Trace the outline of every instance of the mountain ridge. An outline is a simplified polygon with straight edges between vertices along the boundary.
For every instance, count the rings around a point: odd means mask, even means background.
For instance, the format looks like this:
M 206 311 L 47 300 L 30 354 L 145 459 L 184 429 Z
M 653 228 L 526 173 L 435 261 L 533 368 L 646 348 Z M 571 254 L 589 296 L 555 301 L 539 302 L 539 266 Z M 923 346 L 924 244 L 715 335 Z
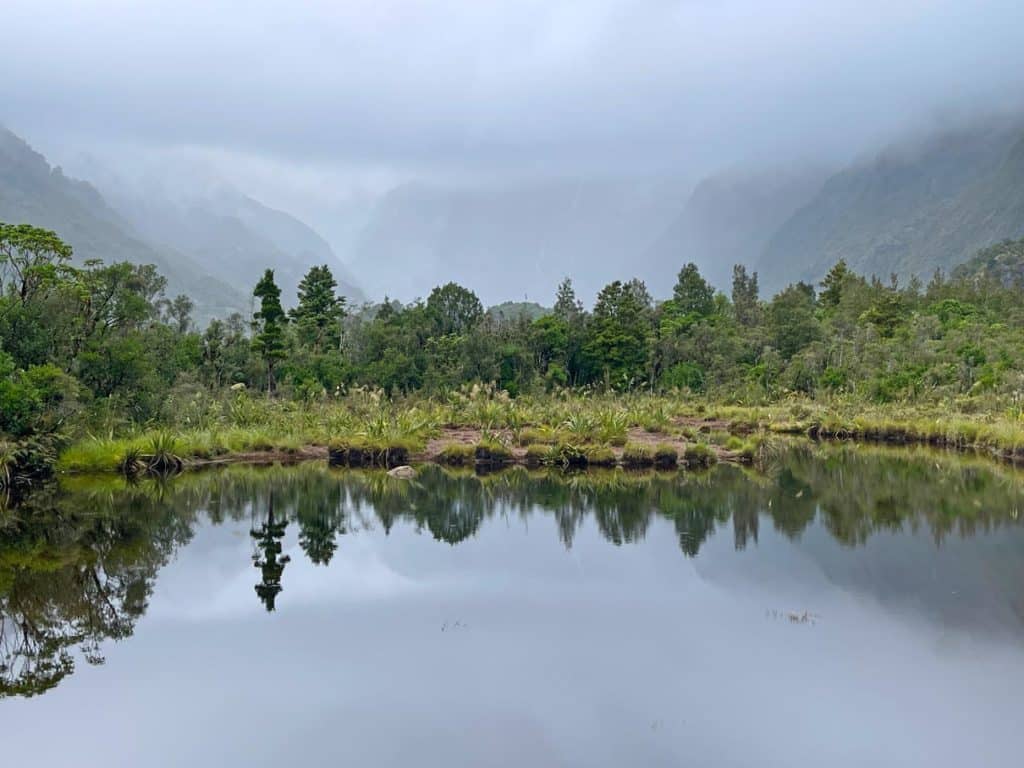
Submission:
M 98 258 L 107 263 L 119 261 L 154 264 L 167 279 L 169 295 L 186 292 L 196 303 L 198 314 L 206 318 L 244 309 L 243 296 L 227 284 L 208 275 L 201 266 L 183 254 L 153 247 L 135 234 L 130 227 L 105 200 L 100 192 L 86 181 L 66 177 L 60 167 L 51 167 L 46 158 L 12 132 L 0 126 L 0 220 L 16 223 L 27 223 L 53 230 L 72 246 L 76 263 Z
M 1004 239 L 1024 236 L 1024 122 L 1013 121 L 972 127 L 935 136 L 911 151 L 891 146 L 868 161 L 855 164 L 831 176 L 813 199 L 793 214 L 769 240 L 757 264 L 770 289 L 780 289 L 787 281 L 818 281 L 841 258 L 855 271 L 887 277 L 892 272 L 904 278 L 914 275 L 925 278 L 937 268 L 948 271 L 981 249 Z
M 251 307 L 250 289 L 265 268 L 273 268 L 287 303 L 294 303 L 297 284 L 309 266 L 328 263 L 337 277 L 340 290 L 355 304 L 365 298 L 346 266 L 336 258 L 329 244 L 314 229 L 287 213 L 269 207 L 225 185 L 207 198 L 195 197 L 186 205 L 156 194 L 140 193 L 111 173 L 98 173 L 100 185 L 68 176 L 12 131 L 0 126 L 0 220 L 32 224 L 53 230 L 71 245 L 78 263 L 91 259 L 153 264 L 168 279 L 168 295 L 184 293 L 194 300 L 196 318 L 202 322 L 236 312 L 247 314 Z

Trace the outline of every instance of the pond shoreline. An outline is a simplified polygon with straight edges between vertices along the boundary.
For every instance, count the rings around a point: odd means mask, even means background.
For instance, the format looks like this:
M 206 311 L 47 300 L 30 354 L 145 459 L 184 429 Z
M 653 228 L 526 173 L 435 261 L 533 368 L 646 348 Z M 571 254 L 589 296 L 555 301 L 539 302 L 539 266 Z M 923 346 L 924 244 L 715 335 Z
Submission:
M 962 428 L 947 431 L 937 419 L 934 429 L 891 423 L 824 421 L 795 422 L 744 415 L 742 410 L 731 409 L 733 418 L 723 415 L 679 417 L 672 420 L 671 431 L 657 431 L 631 426 L 620 445 L 554 442 L 520 442 L 511 430 L 487 430 L 471 426 L 446 425 L 421 445 L 370 445 L 340 440 L 329 445 L 318 441 L 285 447 L 268 445 L 207 455 L 185 452 L 174 457 L 182 471 L 232 464 L 288 464 L 309 461 L 325 461 L 336 466 L 369 466 L 392 467 L 404 464 L 433 464 L 491 469 L 507 466 L 560 466 L 577 469 L 622 467 L 635 469 L 651 467 L 665 469 L 708 466 L 715 463 L 751 464 L 760 456 L 764 443 L 776 436 L 818 442 L 895 446 L 923 446 L 961 454 L 972 454 L 1001 463 L 1024 464 L 1024 443 L 1005 447 L 993 441 L 971 441 Z M 103 467 L 62 467 L 61 474 L 78 474 L 99 471 L 133 474 L 146 469 L 141 465 L 127 471 L 122 463 L 113 462 Z M 715 441 L 728 434 L 731 448 Z M 980 423 L 974 425 L 979 431 L 985 426 Z

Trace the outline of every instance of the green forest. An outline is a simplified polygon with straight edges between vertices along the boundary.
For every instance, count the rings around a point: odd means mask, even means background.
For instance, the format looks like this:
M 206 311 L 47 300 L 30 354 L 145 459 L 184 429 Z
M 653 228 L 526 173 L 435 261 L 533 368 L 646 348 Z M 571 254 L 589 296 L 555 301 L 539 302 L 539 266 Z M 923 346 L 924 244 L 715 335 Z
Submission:
M 310 267 L 293 298 L 283 296 L 269 268 L 252 289 L 253 310 L 197 326 L 189 296 L 165 296 L 166 281 L 153 266 L 93 261 L 73 264 L 71 248 L 52 232 L 28 225 L 0 225 L 0 477 L 45 472 L 70 445 L 114 440 L 145 434 L 175 435 L 260 426 L 272 432 L 290 431 L 289 441 L 330 440 L 353 427 L 363 402 L 375 403 L 378 434 L 393 434 L 404 427 L 422 436 L 438 423 L 506 428 L 509 418 L 449 410 L 426 425 L 407 426 L 412 412 L 432 413 L 426 403 L 453 405 L 485 397 L 506 409 L 554 400 L 568 413 L 576 402 L 627 403 L 642 396 L 651 408 L 707 407 L 762 408 L 781 403 L 806 409 L 832 407 L 854 412 L 928 414 L 1001 424 L 1016 440 L 1024 387 L 1024 303 L 1021 292 L 1021 244 L 1009 242 L 987 250 L 948 277 L 938 270 L 928 282 L 857 275 L 839 261 L 817 285 L 795 282 L 768 299 L 759 294 L 758 275 L 736 265 L 729 294 L 714 290 L 693 264 L 682 265 L 674 286 L 648 286 L 637 280 L 613 281 L 588 306 L 575 294 L 571 278 L 554 287 L 550 311 L 504 304 L 500 312 L 488 312 L 471 290 L 453 283 L 434 288 L 423 302 L 346 306 L 328 265 Z M 539 421 L 525 408 L 517 426 Z M 254 446 L 223 444 L 214 453 Z

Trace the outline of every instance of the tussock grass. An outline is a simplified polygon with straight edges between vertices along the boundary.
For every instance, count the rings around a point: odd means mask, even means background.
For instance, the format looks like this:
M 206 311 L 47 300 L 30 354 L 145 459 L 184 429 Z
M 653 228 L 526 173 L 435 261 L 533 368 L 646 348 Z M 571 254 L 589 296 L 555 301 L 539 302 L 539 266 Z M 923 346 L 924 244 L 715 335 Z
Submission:
M 261 429 L 234 428 L 226 430 L 206 430 L 172 433 L 166 430 L 152 430 L 119 438 L 91 436 L 70 445 L 61 455 L 57 464 L 58 470 L 68 472 L 107 472 L 122 471 L 130 473 L 144 469 L 156 458 L 158 464 L 171 462 L 172 457 L 184 462 L 199 459 L 212 459 L 219 456 L 267 451 L 293 452 L 310 443 L 300 435 L 290 434 L 273 435 Z
M 536 427 L 528 427 L 519 431 L 518 438 L 518 444 L 523 447 L 534 445 L 554 445 L 561 441 L 564 437 L 557 427 L 541 425 Z
M 499 465 L 511 461 L 512 457 L 512 452 L 508 447 L 496 439 L 490 438 L 486 438 L 478 442 L 475 448 L 475 459 L 477 463 L 487 465 Z
M 731 451 L 738 451 L 742 450 L 745 444 L 745 441 L 737 436 L 731 435 L 723 444 L 724 448 Z
M 540 443 L 535 443 L 528 446 L 526 450 L 525 460 L 528 466 L 538 466 L 552 463 L 553 447 Z
M 717 462 L 717 456 L 714 451 L 706 443 L 691 443 L 686 446 L 684 453 L 684 461 L 688 467 L 693 467 L 710 466 Z
M 475 446 L 461 443 L 449 443 L 442 448 L 437 458 L 439 462 L 445 464 L 453 466 L 461 466 L 470 465 L 475 462 Z
M 654 449 L 653 458 L 655 467 L 661 469 L 668 469 L 675 468 L 678 464 L 678 451 L 674 446 L 667 444 L 660 444 Z
M 611 467 L 617 465 L 617 459 L 615 454 L 610 447 L 604 446 L 592 446 L 587 448 L 584 455 L 588 466 L 605 467 Z
M 642 444 L 632 443 L 627 443 L 622 454 L 622 462 L 624 466 L 632 468 L 639 468 L 650 467 L 654 465 L 655 458 L 654 451 L 651 447 Z
M 813 400 L 792 396 L 770 405 L 725 404 L 645 393 L 559 393 L 511 397 L 492 386 L 474 386 L 433 398 L 420 395 L 387 397 L 377 390 L 354 389 L 344 396 L 303 403 L 270 399 L 247 393 L 237 394 L 199 429 L 194 422 L 171 420 L 156 427 L 84 437 L 70 444 L 59 457 L 58 468 L 67 472 L 138 471 L 152 456 L 171 455 L 185 463 L 253 453 L 294 453 L 308 446 L 328 445 L 335 453 L 357 449 L 370 454 L 417 453 L 447 425 L 483 430 L 486 444 L 501 443 L 494 460 L 507 461 L 507 441 L 527 448 L 528 461 L 560 465 L 595 446 L 623 447 L 622 463 L 627 466 L 653 466 L 654 451 L 627 443 L 630 429 L 681 436 L 689 443 L 713 443 L 745 458 L 757 454 L 762 436 L 776 433 L 806 435 L 816 439 L 928 444 L 1024 460 L 1024 417 L 996 402 L 954 401 L 916 405 L 873 405 L 854 399 Z M 154 444 L 160 434 L 174 446 L 167 451 Z

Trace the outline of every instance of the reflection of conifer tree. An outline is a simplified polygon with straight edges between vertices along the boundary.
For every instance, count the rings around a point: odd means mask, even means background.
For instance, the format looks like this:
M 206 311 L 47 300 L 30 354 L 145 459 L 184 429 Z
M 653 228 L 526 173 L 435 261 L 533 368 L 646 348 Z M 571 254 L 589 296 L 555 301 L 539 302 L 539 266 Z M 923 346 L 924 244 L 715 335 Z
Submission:
M 649 505 L 645 506 L 645 499 L 638 494 L 627 495 L 617 491 L 606 498 L 604 494 L 595 494 L 593 501 L 594 516 L 600 531 L 606 539 L 617 545 L 638 541 L 644 538 L 651 518 L 652 510 Z
M 585 517 L 585 508 L 570 504 L 566 504 L 554 509 L 560 539 L 567 550 L 571 549 L 576 532 L 582 524 Z
M 479 499 L 465 498 L 459 499 L 429 499 L 427 503 L 417 509 L 417 522 L 426 525 L 435 539 L 454 545 L 466 540 L 477 533 L 484 518 L 484 509 Z
M 753 500 L 744 500 L 750 502 L 738 504 L 733 507 L 732 515 L 734 535 L 734 545 L 736 550 L 744 550 L 751 539 L 755 545 L 758 541 L 759 523 L 759 508 L 753 504 Z
M 268 612 L 275 610 L 275 598 L 282 590 L 281 579 L 284 568 L 290 559 L 287 555 L 282 556 L 282 542 L 288 523 L 286 518 L 276 519 L 274 511 L 274 496 L 272 491 L 269 497 L 267 517 L 259 529 L 251 528 L 250 533 L 258 550 L 253 556 L 254 566 L 261 569 L 262 579 L 255 587 L 256 592 Z
M 671 511 L 681 550 L 689 557 L 695 557 L 703 544 L 715 530 L 717 522 L 715 508 L 706 505 L 702 499 L 685 499 Z
M 300 546 L 313 564 L 318 565 L 328 565 L 332 558 L 337 548 L 335 537 L 336 530 L 333 522 L 327 515 L 321 514 L 311 519 L 303 519 L 299 521 L 300 527 L 299 542 Z
M 479 479 L 453 477 L 438 472 L 436 483 L 429 491 L 422 486 L 408 489 L 411 496 L 404 502 L 413 507 L 412 512 L 418 526 L 425 526 L 437 540 L 454 545 L 474 536 L 479 530 L 488 511 L 493 512 L 495 497 L 485 490 Z
M 343 486 L 336 482 L 322 483 L 313 478 L 306 478 L 295 500 L 294 518 L 299 524 L 299 544 L 306 555 L 314 565 L 328 565 L 337 549 L 336 534 L 347 534 L 347 520 L 343 502 Z
M 814 520 L 816 512 L 816 503 L 812 488 L 796 476 L 790 467 L 783 467 L 776 474 L 776 487 L 772 489 L 770 511 L 775 528 L 790 538 L 797 538 Z

